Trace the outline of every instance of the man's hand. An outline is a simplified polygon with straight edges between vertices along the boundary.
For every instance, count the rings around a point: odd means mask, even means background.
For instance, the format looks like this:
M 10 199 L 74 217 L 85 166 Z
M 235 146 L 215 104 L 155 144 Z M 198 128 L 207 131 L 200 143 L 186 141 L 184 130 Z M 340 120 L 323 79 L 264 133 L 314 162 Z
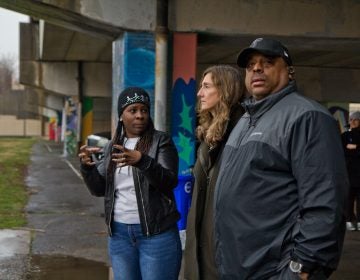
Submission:
M 309 274 L 310 273 L 303 272 L 299 273 L 299 276 L 301 280 L 308 280 L 309 278 Z
M 347 143 L 346 148 L 352 150 L 357 148 L 357 145 L 355 144 L 348 144 Z

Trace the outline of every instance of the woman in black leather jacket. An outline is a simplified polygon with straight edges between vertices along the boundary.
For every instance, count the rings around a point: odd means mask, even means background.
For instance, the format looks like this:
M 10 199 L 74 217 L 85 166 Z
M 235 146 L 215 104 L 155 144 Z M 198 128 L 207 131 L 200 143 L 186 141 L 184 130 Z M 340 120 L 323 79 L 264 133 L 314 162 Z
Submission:
M 149 113 L 150 109 L 150 100 L 146 91 L 141 88 L 132 87 L 124 90 L 120 95 L 118 101 L 118 110 L 119 122 L 114 136 L 105 149 L 103 158 L 99 163 L 92 162 L 92 154 L 98 152 L 100 148 L 84 146 L 80 147 L 81 171 L 86 184 L 91 193 L 96 196 L 104 196 L 105 218 L 109 233 L 109 251 L 115 280 L 122 279 L 156 279 L 177 280 L 181 263 L 181 244 L 176 223 L 180 216 L 177 210 L 173 190 L 177 186 L 178 156 L 176 148 L 172 140 L 166 133 L 155 130 Z

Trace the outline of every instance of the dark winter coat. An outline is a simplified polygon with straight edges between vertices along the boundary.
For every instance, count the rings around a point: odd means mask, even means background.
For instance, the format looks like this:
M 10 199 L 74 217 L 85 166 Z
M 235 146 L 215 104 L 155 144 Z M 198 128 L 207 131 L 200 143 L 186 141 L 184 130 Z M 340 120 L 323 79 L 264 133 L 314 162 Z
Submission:
M 215 192 L 215 222 L 216 260 L 221 279 L 267 279 L 289 263 L 290 259 L 297 260 L 311 268 L 322 268 L 329 272 L 337 267 L 341 253 L 345 229 L 345 205 L 348 189 L 348 181 L 340 135 L 335 119 L 321 105 L 302 96 L 297 93 L 296 85 L 293 80 L 284 89 L 257 102 L 250 100 L 244 104 L 246 112 L 232 131 L 223 152 L 222 161 Z
M 213 203 L 214 191 L 219 168 L 221 154 L 226 141 L 232 129 L 235 125 L 240 117 L 243 113 L 243 109 L 239 107 L 231 114 L 231 118 L 227 125 L 226 132 L 222 141 L 215 147 L 211 149 L 205 142 L 200 143 L 197 153 L 197 158 L 193 172 L 195 179 L 192 197 L 192 204 L 189 212 L 186 230 L 186 243 L 184 255 L 184 261 L 185 265 L 184 272 L 185 280 L 196 280 L 201 279 L 210 280 L 214 280 L 218 279 L 215 261 L 213 218 Z
M 359 189 L 360 187 L 360 128 L 355 128 L 350 131 L 347 131 L 342 134 L 342 138 L 344 149 L 347 167 L 349 178 L 350 183 L 350 187 L 353 188 Z M 357 145 L 356 149 L 347 149 L 346 146 L 348 144 L 353 144 Z
M 171 138 L 163 132 L 155 131 L 152 144 L 148 153 L 142 155 L 141 160 L 132 169 L 134 181 L 141 226 L 144 235 L 149 236 L 161 233 L 175 225 L 180 216 L 177 210 L 173 190 L 177 184 L 178 176 L 178 154 L 175 146 Z M 113 218 L 113 213 L 115 198 L 115 189 L 112 178 L 107 178 L 106 171 L 108 165 L 111 158 L 111 148 L 109 144 L 105 149 L 105 154 L 103 159 L 99 165 L 90 167 L 83 165 L 81 167 L 81 172 L 88 188 L 93 195 L 98 196 L 104 196 L 105 218 L 109 233 L 111 236 L 111 222 Z

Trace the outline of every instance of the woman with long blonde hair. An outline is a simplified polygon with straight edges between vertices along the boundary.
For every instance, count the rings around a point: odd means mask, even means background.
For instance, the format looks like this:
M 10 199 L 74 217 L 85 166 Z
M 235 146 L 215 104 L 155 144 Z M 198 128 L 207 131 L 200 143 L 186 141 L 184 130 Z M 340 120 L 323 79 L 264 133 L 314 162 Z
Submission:
M 205 279 L 207 280 L 218 279 L 218 275 L 215 263 L 215 250 L 213 234 L 213 203 L 214 191 L 220 163 L 221 154 L 227 139 L 231 131 L 243 113 L 243 110 L 240 104 L 244 96 L 244 84 L 242 76 L 239 69 L 228 65 L 217 65 L 207 68 L 203 73 L 200 88 L 197 94 L 198 98 L 198 109 L 197 107 L 199 122 L 196 131 L 200 144 L 197 153 L 197 158 L 193 172 L 195 180 L 191 207 L 188 218 L 186 234 L 186 244 L 184 257 L 185 261 L 184 275 L 186 280 L 192 280 Z

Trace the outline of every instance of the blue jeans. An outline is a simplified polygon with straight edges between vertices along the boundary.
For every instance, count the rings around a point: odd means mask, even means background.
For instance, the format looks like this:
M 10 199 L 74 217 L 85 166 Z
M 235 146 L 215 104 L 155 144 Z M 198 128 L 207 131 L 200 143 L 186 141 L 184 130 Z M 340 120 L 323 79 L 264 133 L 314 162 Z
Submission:
M 181 243 L 178 230 L 176 226 L 163 233 L 149 237 L 144 236 L 142 232 L 140 224 L 126 224 L 113 222 L 112 227 L 112 235 L 109 239 L 109 253 L 114 274 L 114 280 L 177 280 L 180 271 L 182 254 Z

